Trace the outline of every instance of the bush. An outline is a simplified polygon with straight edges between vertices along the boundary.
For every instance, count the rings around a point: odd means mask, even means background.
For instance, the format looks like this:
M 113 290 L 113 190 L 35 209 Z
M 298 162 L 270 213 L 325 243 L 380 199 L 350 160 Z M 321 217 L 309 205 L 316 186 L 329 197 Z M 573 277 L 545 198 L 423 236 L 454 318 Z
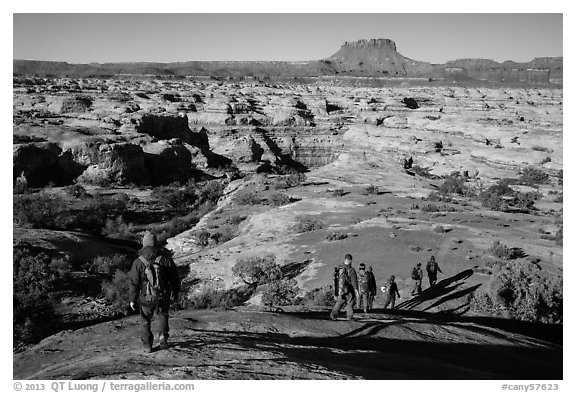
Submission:
M 368 185 L 364 190 L 363 194 L 366 195 L 378 195 L 379 191 L 379 190 L 378 186 L 374 185 Z
M 122 217 L 120 215 L 115 219 L 108 219 L 105 225 L 102 229 L 101 234 L 106 237 L 115 239 L 119 239 L 137 241 L 139 240 L 139 236 L 135 232 L 134 226 L 130 223 L 126 223 Z
M 195 187 L 191 185 L 182 188 L 174 186 L 165 186 L 157 187 L 152 190 L 151 196 L 156 199 L 162 204 L 169 207 L 182 209 L 194 205 L 198 197 Z
M 71 197 L 78 198 L 84 198 L 88 196 L 88 194 L 86 190 L 82 185 L 78 184 L 75 184 L 64 188 L 64 190 L 67 195 Z
M 295 226 L 293 228 L 296 232 L 301 233 L 314 231 L 323 229 L 324 225 L 322 221 L 315 219 L 310 216 L 298 216 Z
M 285 306 L 294 304 L 299 291 L 299 287 L 294 279 L 290 279 L 288 280 L 277 280 L 267 284 L 262 293 L 262 304 L 269 306 Z
M 102 292 L 106 300 L 111 303 L 115 310 L 125 315 L 129 315 L 129 304 L 130 300 L 129 296 L 130 280 L 128 272 L 118 269 L 116 269 L 112 281 L 105 281 L 102 285 Z
M 223 194 L 226 184 L 216 181 L 206 182 L 203 186 L 202 185 L 198 191 L 198 194 L 201 202 L 207 202 L 215 205 Z
M 494 241 L 493 245 L 490 247 L 489 252 L 493 255 L 501 259 L 505 259 L 506 260 L 510 259 L 512 255 L 512 251 L 509 248 L 509 247 L 499 241 Z
M 326 238 L 327 240 L 332 241 L 342 240 L 347 238 L 348 236 L 347 234 L 340 232 L 333 232 L 329 234 L 328 234 Z
M 114 254 L 111 256 L 98 256 L 94 258 L 89 268 L 90 271 L 109 275 L 113 276 L 117 270 L 127 272 L 131 269 L 132 261 L 126 255 L 120 254 Z
M 453 194 L 464 195 L 466 192 L 466 188 L 465 184 L 466 180 L 462 177 L 458 176 L 448 176 L 444 181 L 439 187 L 439 191 L 443 194 Z
M 246 188 L 239 190 L 236 194 L 234 199 L 237 204 L 240 205 L 255 205 L 260 204 L 263 202 L 262 198 L 258 197 L 255 192 Z
M 509 314 L 512 318 L 521 320 L 548 323 L 562 323 L 563 287 L 563 281 L 561 277 L 552 277 L 543 272 L 536 264 L 523 261 L 513 261 L 502 265 L 491 279 L 488 293 L 472 297 L 471 303 L 472 309 L 483 310 L 493 314 L 504 312 Z
M 334 189 L 332 193 L 332 196 L 335 197 L 340 197 L 345 195 L 345 191 L 342 189 Z
M 286 189 L 299 186 L 306 180 L 306 175 L 303 173 L 293 173 L 286 176 L 283 176 L 277 179 L 276 180 L 273 185 L 275 189 Z
M 13 200 L 13 222 L 24 227 L 55 229 L 64 229 L 67 224 L 65 221 L 65 212 L 67 212 L 67 208 L 65 200 L 60 195 L 53 195 L 43 192 L 34 194 L 14 195 Z
M 563 227 L 562 225 L 556 233 L 555 236 L 555 241 L 557 245 L 563 245 Z
M 522 173 L 519 180 L 522 184 L 529 186 L 535 186 L 540 184 L 544 184 L 548 182 L 548 175 L 544 172 L 538 169 L 534 168 L 526 168 Z
M 291 203 L 291 198 L 287 195 L 280 193 L 274 193 L 268 198 L 270 205 L 271 205 L 276 207 L 286 205 L 290 203 Z
M 56 299 L 55 292 L 58 286 L 69 274 L 71 269 L 67 261 L 62 259 L 53 258 L 41 250 L 26 243 L 18 243 L 14 245 L 13 256 L 13 333 L 14 341 L 30 343 L 36 342 L 52 333 L 59 322 L 54 310 Z
M 334 290 L 331 285 L 320 288 L 316 288 L 309 291 L 302 297 L 301 304 L 307 306 L 333 306 L 335 301 L 334 300 Z
M 188 299 L 182 299 L 177 306 L 178 308 L 185 309 L 211 309 L 215 308 L 222 309 L 229 309 L 241 305 L 250 298 L 253 293 L 253 288 L 249 287 L 241 287 L 228 290 L 216 289 L 209 287 L 205 287 L 203 290 L 193 295 Z
M 232 269 L 233 273 L 244 281 L 248 285 L 256 286 L 268 283 L 272 281 L 280 279 L 282 276 L 282 272 L 279 265 L 275 261 L 275 256 L 271 254 L 264 257 L 252 257 L 248 259 L 241 259 L 236 262 Z

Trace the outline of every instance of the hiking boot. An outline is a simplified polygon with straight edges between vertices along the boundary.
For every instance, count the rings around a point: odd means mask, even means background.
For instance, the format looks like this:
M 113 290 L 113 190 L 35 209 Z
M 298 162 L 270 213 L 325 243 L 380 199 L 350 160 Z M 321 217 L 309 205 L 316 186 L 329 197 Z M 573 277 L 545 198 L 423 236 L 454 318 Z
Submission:
M 161 349 L 165 349 L 169 348 L 169 345 L 167 339 L 164 335 L 160 335 L 159 340 L 159 348 Z
M 333 320 L 337 320 L 337 317 L 332 314 L 330 314 L 330 319 Z

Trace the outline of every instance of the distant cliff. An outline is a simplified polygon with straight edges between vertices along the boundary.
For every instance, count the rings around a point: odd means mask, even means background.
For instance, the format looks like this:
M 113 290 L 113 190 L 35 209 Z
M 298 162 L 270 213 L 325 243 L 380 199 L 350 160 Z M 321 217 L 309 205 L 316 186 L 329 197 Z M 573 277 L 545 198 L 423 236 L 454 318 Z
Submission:
M 450 61 L 444 64 L 433 64 L 408 58 L 398 52 L 395 42 L 389 39 L 364 39 L 354 42 L 345 42 L 335 54 L 326 59 L 315 61 L 289 62 L 279 61 L 270 62 L 232 61 L 195 61 L 172 63 L 110 63 L 72 64 L 61 62 L 13 60 L 13 76 L 65 77 L 108 77 L 121 74 L 144 75 L 179 76 L 250 77 L 264 78 L 269 77 L 309 77 L 343 75 L 375 77 L 410 77 L 441 78 L 449 80 L 464 80 L 512 83 L 543 84 L 549 83 L 551 79 L 563 80 L 563 57 L 536 58 L 530 62 L 520 63 L 509 61 L 501 63 L 488 59 L 462 59 Z

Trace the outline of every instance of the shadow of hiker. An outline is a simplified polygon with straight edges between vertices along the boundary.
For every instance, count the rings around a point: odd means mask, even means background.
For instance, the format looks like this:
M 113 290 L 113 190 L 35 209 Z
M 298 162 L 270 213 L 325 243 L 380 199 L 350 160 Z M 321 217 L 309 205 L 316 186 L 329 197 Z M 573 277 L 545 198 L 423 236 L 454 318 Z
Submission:
M 313 260 L 308 259 L 302 262 L 291 262 L 280 267 L 284 279 L 290 279 L 294 278 L 302 273 L 310 264 Z
M 446 295 L 461 286 L 464 282 L 457 282 L 466 280 L 471 277 L 474 273 L 473 269 L 467 269 L 452 276 L 444 279 L 435 284 L 434 286 L 426 289 L 414 297 L 399 304 L 394 308 L 399 309 L 411 309 L 421 304 L 426 301 L 432 300 L 432 299 Z M 457 284 L 450 286 L 449 285 L 455 283 Z
M 457 299 L 468 295 L 475 292 L 481 285 L 482 284 L 478 284 L 471 287 L 466 288 L 462 290 L 455 292 L 443 297 L 431 305 L 422 310 L 423 311 L 427 311 L 435 307 L 437 307 L 444 303 L 448 301 Z M 461 283 L 457 285 L 461 285 L 463 283 Z

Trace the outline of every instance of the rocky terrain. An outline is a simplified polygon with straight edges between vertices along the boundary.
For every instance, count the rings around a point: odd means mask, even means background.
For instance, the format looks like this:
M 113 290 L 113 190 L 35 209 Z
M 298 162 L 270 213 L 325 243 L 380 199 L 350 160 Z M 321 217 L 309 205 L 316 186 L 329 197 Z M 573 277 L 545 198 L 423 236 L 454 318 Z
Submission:
M 536 58 L 530 62 L 522 63 L 508 61 L 501 63 L 487 59 L 460 59 L 441 64 L 434 64 L 407 58 L 397 51 L 395 42 L 389 39 L 364 39 L 354 42 L 345 42 L 335 54 L 326 59 L 319 60 L 290 62 L 280 61 L 269 62 L 231 61 L 192 61 L 173 63 L 134 63 L 72 64 L 60 62 L 13 60 L 13 76 L 72 77 L 108 77 L 120 74 L 141 75 L 154 75 L 168 77 L 210 77 L 262 79 L 299 79 L 306 77 L 358 76 L 375 78 L 390 77 L 415 77 L 445 81 L 487 82 L 491 84 L 534 84 L 563 83 L 563 61 L 562 57 Z
M 176 310 L 172 326 L 174 346 L 146 357 L 136 351 L 133 316 L 98 324 L 90 317 L 14 355 L 15 379 L 92 378 L 228 378 L 366 378 L 375 379 L 398 378 L 562 378 L 562 325 L 519 323 L 490 317 L 471 307 L 471 295 L 489 291 L 495 265 L 508 258 L 536 265 L 550 277 L 562 277 L 563 90 L 555 87 L 431 85 L 426 81 L 378 87 L 359 79 L 317 79 L 311 82 L 158 78 L 133 76 L 85 77 L 14 76 L 13 182 L 33 195 L 44 192 L 54 196 L 77 184 L 90 195 L 121 197 L 127 201 L 120 217 L 137 239 L 150 225 L 167 221 L 161 206 L 152 204 L 159 186 L 216 183 L 225 187 L 218 199 L 184 229 L 166 239 L 183 278 L 186 300 L 208 290 L 231 291 L 245 284 L 232 269 L 239 260 L 270 255 L 298 285 L 299 295 L 331 284 L 333 269 L 347 252 L 373 268 L 379 284 L 395 273 L 401 296 L 398 310 L 383 312 L 381 294 L 376 301 L 377 312 L 352 322 L 327 321 L 327 308 L 281 308 L 282 313 L 264 312 L 261 287 L 254 291 L 237 311 Z M 97 256 L 120 252 L 133 253 L 137 245 L 108 234 L 45 228 L 32 228 L 15 221 L 14 243 L 24 240 L 66 256 L 77 267 Z M 347 44 L 328 61 L 345 65 L 353 56 L 365 56 L 369 73 L 381 66 L 417 74 L 433 66 L 398 56 L 386 59 L 378 51 L 356 52 L 357 46 L 384 46 L 396 52 L 393 41 Z M 410 268 L 417 262 L 424 262 L 434 254 L 442 269 L 444 284 L 437 290 L 410 299 Z M 67 298 L 63 313 L 115 317 L 96 290 Z M 503 179 L 517 179 L 509 184 L 516 194 L 503 196 L 510 208 L 490 205 L 476 198 Z M 492 248 L 495 240 L 509 247 L 507 255 L 495 255 Z M 297 230 L 303 218 L 319 223 L 314 230 Z M 298 172 L 306 174 L 292 186 L 277 185 Z M 520 181 L 529 170 L 546 179 L 541 182 Z M 448 179 L 465 186 L 466 191 L 445 190 Z M 15 75 L 36 72 L 38 68 L 24 69 L 15 61 Z M 530 196 L 531 203 L 512 204 L 511 200 Z M 85 278 L 94 272 L 74 272 L 74 277 Z M 174 210 L 172 217 L 190 213 Z

